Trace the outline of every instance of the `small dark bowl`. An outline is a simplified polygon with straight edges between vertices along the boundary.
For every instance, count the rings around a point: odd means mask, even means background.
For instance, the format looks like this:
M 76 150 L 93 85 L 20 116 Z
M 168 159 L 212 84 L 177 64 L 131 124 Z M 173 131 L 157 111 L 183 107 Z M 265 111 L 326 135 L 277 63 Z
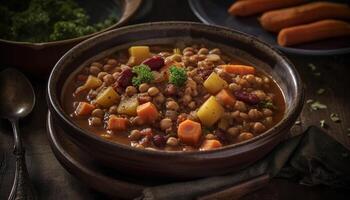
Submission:
M 276 49 L 252 36 L 221 27 L 188 22 L 162 22 L 160 23 L 150 23 L 130 26 L 107 32 L 87 40 L 74 47 L 61 58 L 54 68 L 50 76 L 48 84 L 48 101 L 49 109 L 52 114 L 54 121 L 66 130 L 66 135 L 80 148 L 103 165 L 129 173 L 150 176 L 159 176 L 177 178 L 191 178 L 217 175 L 241 169 L 263 157 L 288 135 L 289 130 L 297 118 L 303 105 L 303 87 L 299 76 L 294 66 Z M 286 103 L 285 117 L 275 126 L 266 132 L 250 140 L 211 151 L 179 152 L 153 151 L 136 149 L 128 146 L 108 141 L 77 126 L 62 108 L 61 96 L 63 87 L 68 77 L 80 66 L 89 59 L 88 63 L 109 54 L 119 48 L 125 48 L 133 44 L 190 44 L 200 42 L 213 46 L 218 46 L 228 53 L 234 54 L 261 68 L 272 76 L 282 89 Z
M 40 78 L 46 78 L 60 57 L 71 48 L 82 41 L 98 34 L 121 26 L 128 22 L 129 19 L 135 15 L 143 0 L 113 0 L 109 3 L 118 4 L 115 6 L 120 6 L 121 12 L 118 21 L 111 26 L 97 32 L 79 37 L 64 40 L 48 42 L 39 43 L 23 42 L 0 39 L 0 61 L 1 65 L 18 67 L 25 72 Z M 111 12 L 110 5 L 100 4 L 104 2 L 91 2 L 81 1 L 86 4 L 84 8 L 91 12 L 91 15 L 96 18 L 106 14 L 102 12 Z

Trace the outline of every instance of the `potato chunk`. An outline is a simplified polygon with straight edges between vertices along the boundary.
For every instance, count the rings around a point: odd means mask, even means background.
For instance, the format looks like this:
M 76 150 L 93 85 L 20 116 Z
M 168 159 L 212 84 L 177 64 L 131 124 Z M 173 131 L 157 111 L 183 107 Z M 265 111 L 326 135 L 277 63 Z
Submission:
M 227 87 L 227 82 L 224 80 L 218 75 L 214 72 L 212 72 L 208 78 L 207 78 L 203 84 L 204 86 L 207 90 L 209 92 L 212 94 L 216 94 L 218 92 L 222 89 L 226 87 Z
M 219 104 L 214 96 L 211 96 L 199 109 L 197 112 L 197 115 L 198 117 L 202 123 L 204 125 L 208 127 L 212 126 L 214 124 L 220 119 L 224 112 L 224 108 Z
M 151 56 L 150 53 L 149 47 L 147 46 L 133 46 L 129 48 L 129 53 L 131 57 L 134 57 L 134 60 L 135 64 L 139 64 L 143 62 L 143 61 Z
M 123 97 L 119 105 L 117 110 L 119 114 L 126 114 L 130 116 L 136 116 L 136 110 L 139 104 L 138 100 L 137 99 L 137 95 L 135 95 L 131 97 Z
M 102 81 L 98 78 L 94 76 L 90 75 L 89 75 L 84 85 L 83 85 L 85 89 L 94 89 L 102 85 Z
M 119 94 L 111 87 L 109 87 L 99 93 L 96 99 L 96 103 L 104 107 L 108 107 L 114 104 L 118 103 L 118 102 L 120 98 Z

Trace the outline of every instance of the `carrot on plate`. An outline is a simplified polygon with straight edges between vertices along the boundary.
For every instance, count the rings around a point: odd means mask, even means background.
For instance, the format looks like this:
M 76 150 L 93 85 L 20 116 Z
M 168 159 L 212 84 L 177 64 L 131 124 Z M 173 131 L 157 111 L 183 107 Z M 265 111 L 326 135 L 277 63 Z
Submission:
M 137 109 L 137 114 L 140 118 L 146 122 L 152 123 L 153 122 L 157 119 L 159 115 L 158 111 L 156 107 L 153 103 L 149 102 L 143 104 L 138 106 Z
M 86 102 L 79 102 L 79 103 L 75 111 L 75 114 L 78 116 L 82 116 L 91 114 L 91 113 L 95 108 L 95 106 Z
M 225 106 L 228 105 L 230 106 L 234 106 L 236 101 L 235 97 L 232 95 L 231 95 L 230 91 L 229 91 L 226 89 L 222 89 L 216 96 L 217 99 L 219 103 L 220 103 Z
M 107 129 L 115 131 L 125 131 L 127 129 L 128 123 L 128 119 L 122 117 L 118 117 L 114 115 L 113 115 L 109 116 L 109 117 L 107 125 Z
M 177 134 L 180 141 L 188 145 L 193 145 L 193 146 L 197 145 L 199 141 L 202 134 L 201 128 L 201 124 L 197 122 L 188 119 L 180 123 L 178 129 Z
M 222 147 L 222 146 L 221 142 L 215 139 L 212 139 L 208 140 L 204 140 L 200 148 L 200 150 L 209 150 L 217 148 Z
M 220 65 L 220 67 L 222 67 L 224 71 L 228 73 L 244 75 L 247 74 L 255 74 L 255 68 L 251 66 L 243 65 L 225 64 L 227 65 Z

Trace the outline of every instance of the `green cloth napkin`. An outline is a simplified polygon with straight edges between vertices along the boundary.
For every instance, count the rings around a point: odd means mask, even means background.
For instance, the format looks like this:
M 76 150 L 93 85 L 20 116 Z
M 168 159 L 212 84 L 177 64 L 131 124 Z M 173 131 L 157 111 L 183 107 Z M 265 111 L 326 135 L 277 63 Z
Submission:
M 263 159 L 245 169 L 238 172 L 222 176 L 211 177 L 184 182 L 180 182 L 147 188 L 143 191 L 143 195 L 137 199 L 150 200 L 184 200 L 191 199 L 224 189 L 232 186 L 238 183 L 246 181 L 267 173 L 271 177 L 278 177 L 299 180 L 301 184 L 312 185 L 324 184 L 333 187 L 350 188 L 350 152 L 320 129 L 312 126 L 303 134 L 288 140 L 279 145 L 269 154 Z

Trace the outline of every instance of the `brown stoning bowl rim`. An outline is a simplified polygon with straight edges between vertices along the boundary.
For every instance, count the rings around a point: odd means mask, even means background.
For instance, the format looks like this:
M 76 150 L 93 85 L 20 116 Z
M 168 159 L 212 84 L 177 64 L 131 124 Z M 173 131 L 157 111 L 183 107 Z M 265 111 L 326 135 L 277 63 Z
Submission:
M 285 132 L 294 123 L 302 109 L 304 97 L 304 91 L 300 77 L 295 67 L 280 51 L 268 44 L 250 35 L 224 27 L 213 25 L 208 25 L 195 22 L 175 21 L 167 21 L 165 22 L 153 22 L 127 26 L 99 34 L 80 43 L 64 54 L 56 64 L 51 73 L 48 82 L 47 93 L 47 97 L 50 110 L 54 112 L 71 128 L 77 132 L 82 136 L 99 143 L 98 145 L 107 145 L 116 149 L 121 149 L 126 151 L 144 154 L 146 156 L 168 156 L 169 158 L 172 156 L 189 155 L 187 156 L 194 155 L 213 156 L 218 157 L 217 153 L 224 152 L 228 150 L 235 151 L 236 154 L 247 151 L 247 149 L 240 149 L 237 147 L 243 147 L 263 139 L 268 140 Z M 239 35 L 245 42 L 253 42 L 256 49 L 258 45 L 259 50 L 265 50 L 272 54 L 280 62 L 287 66 L 289 72 L 292 76 L 294 88 L 290 88 L 295 90 L 296 98 L 292 100 L 292 105 L 281 121 L 267 131 L 249 140 L 233 144 L 227 145 L 217 149 L 206 151 L 191 151 L 187 152 L 181 151 L 164 151 L 158 150 L 154 151 L 135 148 L 127 145 L 114 142 L 104 139 L 90 131 L 83 129 L 76 124 L 63 109 L 60 103 L 59 97 L 56 94 L 56 86 L 59 78 L 56 74 L 62 67 L 67 59 L 71 59 L 70 55 L 76 51 L 78 52 L 88 46 L 109 35 L 119 35 L 124 34 L 130 31 L 137 31 L 145 29 L 144 28 L 151 31 L 153 26 L 157 26 L 152 30 L 157 31 L 157 27 L 174 27 L 181 26 L 190 29 L 200 28 L 202 29 L 210 29 L 222 32 L 222 33 Z
M 108 27 L 92 33 L 90 34 L 85 35 L 68 39 L 54 41 L 44 42 L 37 42 L 39 43 L 21 41 L 9 40 L 4 39 L 0 38 L 0 43 L 6 43 L 15 45 L 24 46 L 34 49 L 39 50 L 48 47 L 65 44 L 68 44 L 85 40 L 92 37 L 107 31 L 112 30 L 123 25 L 127 23 L 129 19 L 135 15 L 137 11 L 140 7 L 143 0 L 121 0 L 122 4 L 122 14 L 117 22 L 112 25 Z

